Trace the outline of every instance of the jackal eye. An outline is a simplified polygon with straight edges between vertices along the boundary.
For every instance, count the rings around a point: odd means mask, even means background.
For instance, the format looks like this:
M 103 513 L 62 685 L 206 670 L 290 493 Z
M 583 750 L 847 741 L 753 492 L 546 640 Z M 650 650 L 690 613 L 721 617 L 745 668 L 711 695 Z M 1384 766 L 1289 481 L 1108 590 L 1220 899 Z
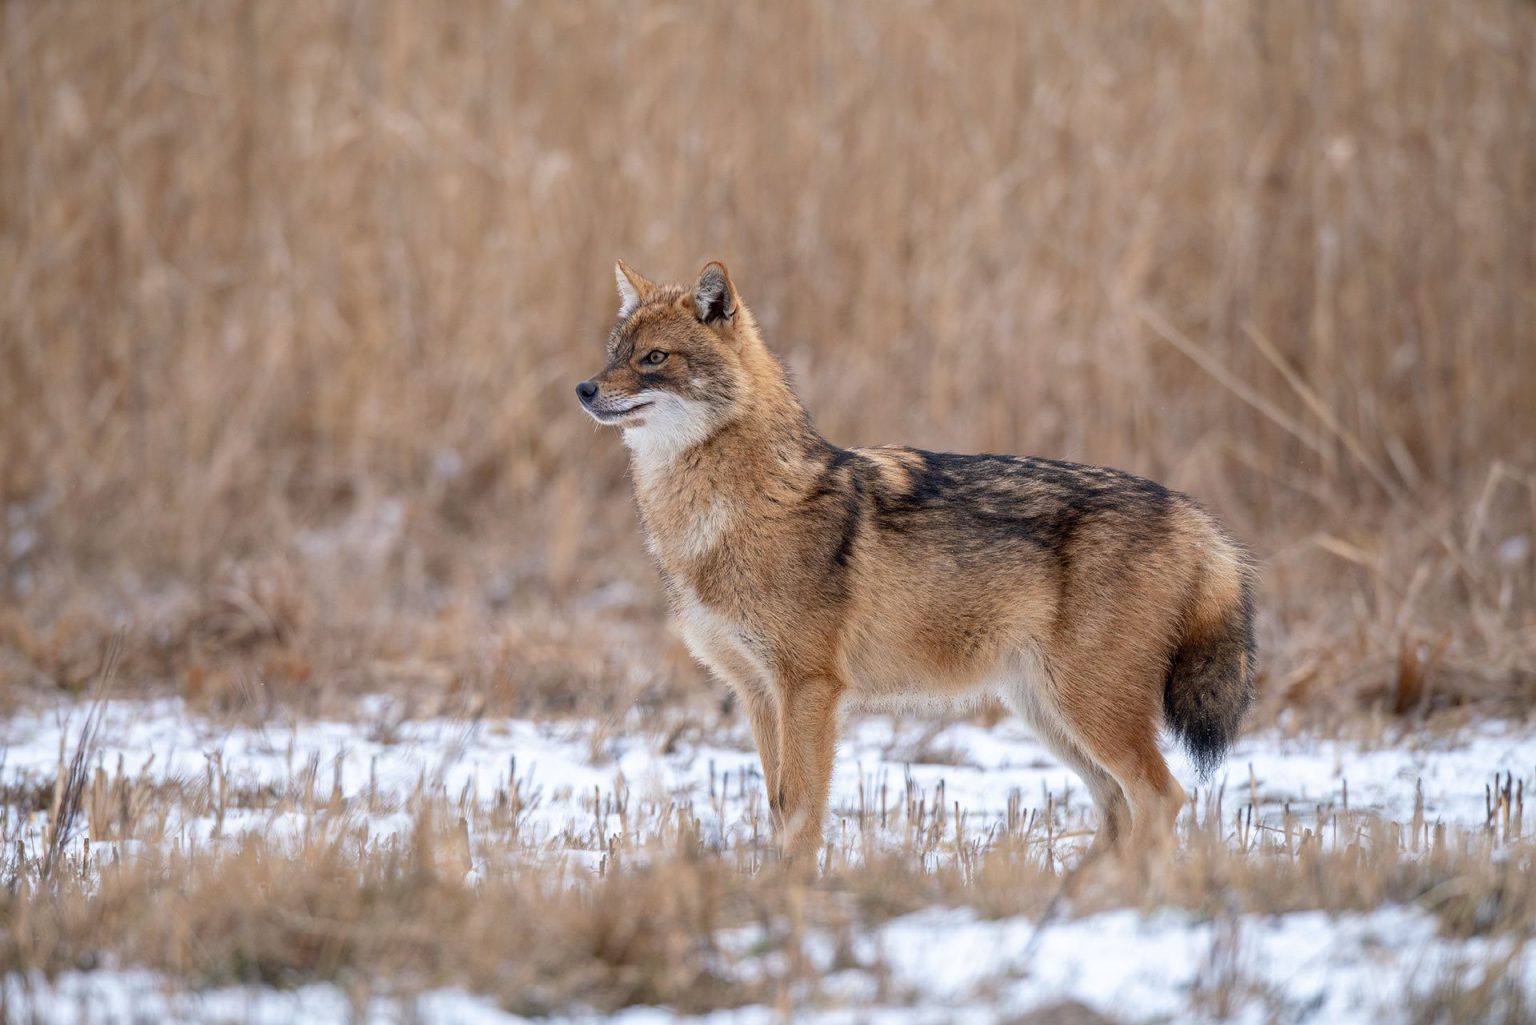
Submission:
M 646 365 L 653 366 L 657 366 L 663 363 L 667 359 L 668 353 L 658 349 L 653 349 L 643 357 L 641 362 Z

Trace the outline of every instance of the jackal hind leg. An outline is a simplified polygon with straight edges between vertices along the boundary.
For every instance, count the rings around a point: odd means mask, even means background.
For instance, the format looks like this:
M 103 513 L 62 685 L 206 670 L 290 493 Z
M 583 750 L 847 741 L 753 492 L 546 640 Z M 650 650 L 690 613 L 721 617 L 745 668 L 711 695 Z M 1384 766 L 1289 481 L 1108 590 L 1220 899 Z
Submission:
M 1151 664 L 1127 659 L 1100 659 L 1098 671 L 1091 674 L 1076 666 L 1059 667 L 1054 698 L 1063 726 L 1077 746 L 1119 784 L 1129 808 L 1130 828 L 1127 835 L 1122 826 L 1122 849 L 1139 855 L 1165 850 L 1173 842 L 1175 821 L 1185 802 L 1184 790 L 1171 773 L 1157 742 L 1161 719 L 1161 679 Z
M 1124 841 L 1130 830 L 1131 814 L 1123 790 L 1113 775 L 1084 751 L 1069 735 L 1048 696 L 1034 691 L 1035 683 L 1023 678 L 1000 691 L 1005 704 L 1025 721 L 1043 745 L 1082 779 L 1093 801 L 1098 819 L 1098 828 L 1084 858 L 1091 859 L 1113 850 Z

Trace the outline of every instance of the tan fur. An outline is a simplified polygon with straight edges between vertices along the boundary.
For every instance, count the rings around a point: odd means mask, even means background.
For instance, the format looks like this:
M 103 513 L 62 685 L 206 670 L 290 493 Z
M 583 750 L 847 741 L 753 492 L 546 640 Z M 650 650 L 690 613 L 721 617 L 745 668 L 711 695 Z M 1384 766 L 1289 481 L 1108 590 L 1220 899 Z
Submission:
M 1124 473 L 1045 460 L 944 456 L 901 448 L 840 450 L 817 435 L 721 264 L 708 265 L 694 289 L 657 286 L 619 263 L 622 315 L 609 340 L 607 366 L 580 390 L 589 414 L 624 431 L 642 523 L 690 651 L 742 696 L 758 746 L 774 816 L 791 854 L 811 857 L 818 850 L 835 750 L 838 713 L 845 700 L 970 700 L 995 694 L 1031 724 L 1046 745 L 1084 777 L 1101 816 L 1101 846 L 1129 839 L 1139 849 L 1162 843 L 1185 797 L 1156 744 L 1165 715 L 1208 760 L 1230 741 L 1252 689 L 1250 567 L 1240 548 L 1192 500 Z

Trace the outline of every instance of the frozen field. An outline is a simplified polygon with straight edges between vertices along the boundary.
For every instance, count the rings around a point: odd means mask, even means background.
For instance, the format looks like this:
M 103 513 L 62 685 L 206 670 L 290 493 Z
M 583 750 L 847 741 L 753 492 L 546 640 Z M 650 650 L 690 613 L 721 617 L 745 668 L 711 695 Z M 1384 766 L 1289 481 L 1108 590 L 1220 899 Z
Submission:
M 459 810 L 464 834 L 461 869 L 472 886 L 495 874 L 555 866 L 574 885 L 600 872 L 615 843 L 643 845 L 685 815 L 708 849 L 743 852 L 753 866 L 767 847 L 764 803 L 748 736 L 731 728 L 650 733 L 587 721 L 401 721 L 387 702 L 373 702 L 355 722 L 311 722 L 235 728 L 191 715 L 177 701 L 118 701 L 101 706 L 91 762 L 99 779 L 130 781 L 163 809 L 153 828 L 121 841 L 88 838 L 89 815 L 63 845 L 66 863 L 88 881 L 105 864 L 157 843 L 213 853 L 252 837 L 296 847 L 317 834 L 353 834 L 361 851 L 387 849 L 413 828 L 412 804 L 431 797 Z M 1352 1022 L 1404 1020 L 1415 989 L 1507 978 L 1528 995 L 1536 973 L 1518 937 L 1445 937 L 1434 915 L 1420 906 L 1392 904 L 1367 912 L 1303 910 L 1212 917 L 1174 909 L 1125 908 L 1077 912 L 1069 900 L 1044 923 L 1025 917 L 990 918 L 969 907 L 936 907 L 893 917 L 840 943 L 812 934 L 803 951 L 819 978 L 794 1020 L 982 1022 L 1075 1000 L 1118 1022 L 1206 1020 Z M 1197 789 L 1186 763 L 1175 768 L 1194 795 L 1184 828 L 1211 814 L 1219 790 L 1223 835 L 1235 846 L 1299 841 L 1306 830 L 1325 849 L 1356 843 L 1372 816 L 1397 825 L 1405 858 L 1426 857 L 1435 837 L 1486 836 L 1494 781 L 1518 794 L 1536 780 L 1536 729 L 1494 722 L 1463 734 L 1402 738 L 1373 745 L 1264 733 L 1246 737 L 1211 787 Z M 871 717 L 850 723 L 838 760 L 827 858 L 852 866 L 876 851 L 903 851 L 931 867 L 985 851 L 1001 836 L 1021 837 L 1045 862 L 1070 867 L 1091 823 L 1083 788 L 1014 722 L 980 727 Z M 392 1021 L 519 1021 L 487 998 L 456 990 L 357 998 L 328 983 L 281 989 L 217 986 L 189 992 L 170 978 L 109 961 L 94 971 L 7 978 L 6 1005 L 23 1020 L 50 1022 Z M 85 705 L 22 714 L 1 726 L 6 793 L 46 792 L 86 726 Z M 714 938 L 730 973 L 744 980 L 776 969 L 761 927 L 747 925 Z M 7 873 L 44 855 L 46 813 L 11 807 L 20 848 L 6 852 Z M 781 1010 L 760 1005 L 713 1013 L 711 1021 L 777 1021 Z M 1495 833 L 1507 843 L 1525 832 L 1519 806 L 1493 814 Z M 635 1023 L 674 1020 L 667 1008 L 630 1007 L 616 1020 Z M 510 806 L 513 825 L 485 842 L 480 825 Z
M 386 837 L 410 822 L 399 809 L 414 794 L 431 791 L 466 806 L 483 806 L 503 794 L 519 795 L 526 845 L 570 852 L 599 848 L 616 829 L 643 838 L 655 818 L 687 807 L 713 845 L 727 846 L 760 840 L 767 826 L 757 758 L 744 728 L 714 730 L 706 742 L 684 727 L 662 737 L 586 721 L 537 722 L 513 719 L 399 721 L 387 701 L 372 702 L 357 722 L 292 722 L 255 728 L 226 726 L 187 713 L 177 700 L 104 703 L 98 714 L 94 766 L 152 785 L 202 785 L 227 793 L 304 794 L 324 801 L 322 814 L 366 826 L 371 837 Z M 1049 828 L 1039 831 L 1068 853 L 1091 827 L 1091 801 L 1079 782 L 1014 719 L 992 727 L 875 717 L 852 720 L 840 746 L 828 830 L 835 846 L 855 855 L 866 839 L 903 841 L 920 804 L 937 850 L 954 841 L 977 843 L 1010 823 L 1049 812 Z M 1244 737 L 1207 787 L 1199 787 L 1181 752 L 1172 754 L 1174 770 L 1201 807 L 1219 791 L 1226 809 L 1251 803 L 1263 821 L 1290 816 L 1303 826 L 1332 825 L 1338 812 L 1373 813 L 1387 820 L 1472 829 L 1488 823 L 1488 788 L 1507 779 L 1536 783 L 1536 730 L 1494 720 L 1457 735 L 1412 735 L 1367 746 L 1354 742 L 1266 733 Z M 52 780 L 76 744 L 88 712 L 83 705 L 21 715 L 2 725 L 4 783 L 34 786 Z M 270 835 L 313 825 L 290 810 L 276 816 L 226 799 L 221 815 L 179 815 L 166 823 L 168 839 L 193 844 L 236 838 L 246 829 Z
M 1297 913 L 1214 924 L 1172 914 L 1117 911 L 1080 918 L 1044 931 L 1032 947 L 1034 924 L 1021 921 L 980 921 L 966 911 L 925 911 L 895 920 L 871 936 L 856 954 L 880 965 L 879 972 L 844 968 L 825 977 L 821 1009 L 796 1011 L 792 1020 L 841 1025 L 860 1023 L 985 1023 L 1037 1013 L 1043 1025 L 1065 1004 L 1080 1004 L 1114 1022 L 1307 1022 L 1370 1025 L 1411 1020 L 1403 1006 L 1446 980 L 1465 979 L 1479 985 L 1491 972 L 1520 978 L 1527 991 L 1536 981 L 1536 955 L 1504 941 L 1447 942 L 1438 938 L 1432 917 L 1397 907 L 1368 914 Z M 503 1025 L 528 1021 L 463 990 L 437 990 L 404 999 L 373 998 L 360 1007 L 334 985 L 312 985 L 286 991 L 237 986 L 191 993 L 149 972 L 130 970 L 67 974 L 50 985 L 40 978 L 8 980 L 10 1001 L 40 1022 L 79 1025 L 130 1022 L 389 1023 L 407 1021 L 445 1025 Z M 681 1020 L 739 1025 L 784 1021 L 780 1011 L 759 1005 L 686 1018 L 664 1008 L 631 1007 L 605 1019 L 625 1025 L 654 1025 Z M 1223 1002 L 1224 976 L 1243 981 L 1234 998 Z M 878 981 L 886 973 L 902 982 L 892 990 Z M 1219 941 L 1236 938 L 1235 955 Z M 568 1020 L 596 1020 L 585 1013 Z

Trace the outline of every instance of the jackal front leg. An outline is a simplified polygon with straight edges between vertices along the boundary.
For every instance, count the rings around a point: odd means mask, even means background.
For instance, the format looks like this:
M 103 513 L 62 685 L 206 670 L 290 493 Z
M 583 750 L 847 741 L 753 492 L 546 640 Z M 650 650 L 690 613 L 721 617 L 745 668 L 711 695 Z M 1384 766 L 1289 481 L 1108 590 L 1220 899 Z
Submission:
M 836 747 L 839 703 L 845 685 L 832 675 L 812 674 L 779 680 L 780 778 L 775 804 L 783 827 L 785 852 L 793 859 L 807 862 L 812 869 L 822 841 L 822 828 L 829 792 Z
M 739 688 L 739 692 L 746 706 L 751 730 L 759 756 L 767 795 L 769 799 L 772 828 L 776 835 L 782 834 L 784 825 L 780 817 L 777 797 L 781 786 L 781 770 L 780 710 L 774 696 L 761 685 Z

